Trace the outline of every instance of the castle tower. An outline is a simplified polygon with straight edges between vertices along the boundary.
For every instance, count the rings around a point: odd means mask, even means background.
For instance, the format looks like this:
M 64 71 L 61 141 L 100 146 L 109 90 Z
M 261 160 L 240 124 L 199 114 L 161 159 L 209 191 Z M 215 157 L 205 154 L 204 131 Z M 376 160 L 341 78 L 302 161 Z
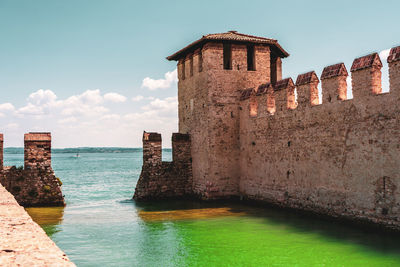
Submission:
M 191 134 L 191 146 L 193 177 L 193 190 L 195 194 L 208 199 L 234 196 L 239 194 L 239 156 L 240 152 L 239 143 L 239 90 L 246 88 L 253 88 L 262 83 L 274 83 L 282 78 L 281 58 L 287 57 L 288 53 L 280 46 L 276 40 L 237 33 L 236 30 L 224 33 L 206 35 L 170 56 L 166 59 L 178 61 L 178 70 L 179 132 Z

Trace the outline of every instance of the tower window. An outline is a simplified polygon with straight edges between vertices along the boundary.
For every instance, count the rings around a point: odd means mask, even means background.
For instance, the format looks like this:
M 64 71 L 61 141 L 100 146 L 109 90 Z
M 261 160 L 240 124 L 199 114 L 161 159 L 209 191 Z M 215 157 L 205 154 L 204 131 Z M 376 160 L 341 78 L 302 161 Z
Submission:
M 223 44 L 223 61 L 224 69 L 229 70 L 233 69 L 232 68 L 232 58 L 231 44 Z
M 190 69 L 190 76 L 193 76 L 193 56 L 190 56 L 190 67 L 189 65 Z
M 198 64 L 199 64 L 198 68 L 199 72 L 202 72 L 203 68 L 203 59 L 202 52 L 200 49 L 199 55 L 199 59 Z
M 182 71 L 182 80 L 185 80 L 185 60 L 183 60 L 181 65 Z
M 255 61 L 254 46 L 250 45 L 248 45 L 247 48 L 247 70 L 252 71 L 256 70 L 255 69 Z
M 277 57 L 271 53 L 270 58 L 270 73 L 271 83 L 274 84 L 276 83 L 277 79 Z

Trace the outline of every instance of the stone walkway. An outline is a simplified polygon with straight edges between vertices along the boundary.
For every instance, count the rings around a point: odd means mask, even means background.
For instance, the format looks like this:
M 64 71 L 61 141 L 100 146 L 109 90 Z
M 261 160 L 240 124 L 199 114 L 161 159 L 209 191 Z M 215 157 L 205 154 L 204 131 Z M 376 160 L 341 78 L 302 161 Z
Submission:
M 4 187 L 0 185 L 0 266 L 27 266 L 31 267 L 38 266 L 76 266 L 67 257 L 63 251 L 57 247 L 55 243 L 49 238 L 39 225 L 36 224 L 22 207 L 18 204 L 14 198 Z

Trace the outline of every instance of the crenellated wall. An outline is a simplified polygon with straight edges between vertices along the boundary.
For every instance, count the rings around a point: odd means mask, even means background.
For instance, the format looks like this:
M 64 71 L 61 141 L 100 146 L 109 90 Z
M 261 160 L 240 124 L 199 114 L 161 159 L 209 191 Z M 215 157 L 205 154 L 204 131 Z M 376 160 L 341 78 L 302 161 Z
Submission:
M 51 133 L 28 133 L 24 135 L 24 168 L 18 168 L 15 166 L 8 166 L 3 168 L 0 172 L 0 182 L 9 192 L 13 194 L 18 203 L 23 206 L 65 206 L 64 198 L 61 191 L 61 181 L 55 175 L 51 165 Z M 1 148 L 0 152 L 2 160 L 3 151 L 2 133 L 0 144 Z
M 150 200 L 174 198 L 182 198 L 192 196 L 192 174 L 191 143 L 189 134 L 174 133 L 172 136 L 172 150 L 173 162 L 166 162 L 162 161 L 162 141 L 161 134 L 144 132 L 143 135 L 143 165 L 140 177 L 137 183 L 134 195 L 134 200 Z
M 297 107 L 293 108 L 292 97 L 293 87 L 287 82 L 274 89 L 272 94 L 259 95 L 256 90 L 243 90 L 240 108 L 240 195 L 245 198 L 264 201 L 283 206 L 303 209 L 330 215 L 370 221 L 400 230 L 400 129 L 399 82 L 400 73 L 398 48 L 393 48 L 389 57 L 390 93 L 381 93 L 381 61 L 376 53 L 354 60 L 351 70 L 352 77 L 353 99 L 346 100 L 347 86 L 346 81 L 347 71 L 343 63 L 326 67 L 321 75 L 323 102 L 319 105 L 316 90 L 319 80 L 315 72 L 299 75 L 296 82 L 297 98 Z M 276 112 L 268 112 L 268 108 L 260 108 L 274 101 Z M 255 115 L 251 108 L 258 105 L 258 111 Z

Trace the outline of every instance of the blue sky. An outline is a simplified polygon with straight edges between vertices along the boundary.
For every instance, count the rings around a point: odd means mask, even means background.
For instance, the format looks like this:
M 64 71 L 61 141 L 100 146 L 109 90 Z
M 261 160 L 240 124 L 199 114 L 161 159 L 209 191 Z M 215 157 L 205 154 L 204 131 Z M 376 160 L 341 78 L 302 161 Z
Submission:
M 283 61 L 283 76 L 296 78 L 298 74 L 313 70 L 320 74 L 324 66 L 344 61 L 349 70 L 353 58 L 372 52 L 380 52 L 400 44 L 399 1 L 207 1 L 183 1 L 69 0 L 0 0 L 0 131 L 5 132 L 6 146 L 22 146 L 23 133 L 29 131 L 52 131 L 54 147 L 95 146 L 141 146 L 141 131 L 146 130 L 158 130 L 164 134 L 165 146 L 169 146 L 170 133 L 177 130 L 175 62 L 169 62 L 164 58 L 204 34 L 231 30 L 278 39 L 280 43 L 291 55 Z

